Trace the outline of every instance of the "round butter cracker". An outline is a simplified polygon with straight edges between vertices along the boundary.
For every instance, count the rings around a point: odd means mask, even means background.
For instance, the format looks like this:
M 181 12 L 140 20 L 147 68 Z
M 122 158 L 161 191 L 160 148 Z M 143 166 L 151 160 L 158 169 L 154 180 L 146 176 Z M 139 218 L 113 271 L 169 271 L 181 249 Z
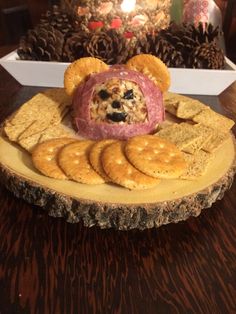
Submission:
M 67 179 L 66 175 L 59 166 L 58 163 L 57 159 L 57 155 L 60 149 L 66 145 L 74 141 L 75 141 L 75 139 L 69 138 L 58 138 L 56 139 L 51 139 L 36 145 L 33 150 L 32 153 L 32 160 L 34 165 L 40 172 L 49 177 L 51 177 L 57 179 Z
M 129 139 L 125 147 L 125 152 L 128 159 L 135 167 L 144 173 L 155 178 L 170 179 L 178 178 L 183 173 L 187 166 L 186 162 L 182 153 L 175 145 L 168 141 L 153 135 L 145 135 L 141 136 L 137 136 Z
M 168 90 L 170 85 L 170 75 L 169 71 L 167 67 L 163 62 L 162 60 L 150 54 L 140 54 L 133 57 L 127 61 L 126 66 L 128 69 L 138 71 L 142 73 L 148 77 L 159 87 L 162 92 L 164 92 Z
M 116 141 L 112 139 L 104 139 L 106 140 L 102 140 L 95 143 L 92 147 L 89 154 L 89 159 L 91 164 L 96 171 L 105 181 L 106 182 L 110 182 L 111 180 L 106 174 L 103 168 L 103 167 L 101 159 L 101 155 L 104 149 L 114 142 Z
M 77 141 L 66 146 L 60 151 L 58 157 L 58 161 L 60 166 L 69 178 L 77 182 L 88 184 L 100 184 L 104 183 L 104 179 L 94 170 L 89 161 L 89 154 L 90 150 L 94 143 L 93 141 L 87 140 Z
M 101 159 L 104 170 L 114 183 L 118 184 L 132 190 L 135 189 L 139 190 L 140 189 L 146 189 L 151 188 L 157 185 L 161 181 L 157 179 L 149 176 L 141 172 L 134 167 L 127 159 L 124 153 L 125 142 L 118 141 L 113 143 L 107 147 L 103 150 Z
M 109 66 L 101 60 L 96 58 L 90 57 L 85 57 L 80 59 L 79 59 L 70 64 L 66 70 L 64 76 L 64 86 L 67 94 L 71 96 L 72 96 L 78 86 L 88 75 L 105 71 L 109 69 Z

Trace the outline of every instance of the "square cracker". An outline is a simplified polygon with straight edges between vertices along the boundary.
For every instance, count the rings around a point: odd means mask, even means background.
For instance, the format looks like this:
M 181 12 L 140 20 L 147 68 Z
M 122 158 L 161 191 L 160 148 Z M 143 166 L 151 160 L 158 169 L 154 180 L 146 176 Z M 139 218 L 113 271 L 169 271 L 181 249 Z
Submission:
M 193 125 L 185 123 L 180 123 L 182 124 L 175 124 L 169 127 L 163 129 L 159 131 L 156 135 L 168 140 L 175 144 L 179 149 L 185 152 L 192 154 L 201 149 L 206 140 L 206 138 L 201 134 L 194 129 Z
M 221 146 L 230 136 L 229 132 L 222 132 L 202 124 L 203 123 L 199 123 L 194 125 L 195 130 L 196 130 L 205 136 L 206 140 L 202 148 L 205 151 L 211 153 L 213 152 Z
M 67 122 L 67 117 L 64 122 L 63 120 L 61 123 L 47 128 L 42 131 L 27 137 L 19 139 L 18 142 L 23 148 L 30 152 L 31 152 L 35 145 L 50 139 L 57 138 L 63 138 L 67 137 L 72 138 L 77 138 L 76 132 L 74 130 Z
M 19 142 L 23 139 L 30 137 L 35 134 L 41 133 L 44 130 L 51 125 L 47 118 L 43 121 L 39 120 L 35 121 L 19 135 L 16 141 Z
M 65 93 L 63 89 L 49 89 L 44 92 L 37 94 L 28 101 L 23 104 L 4 124 L 4 130 L 9 139 L 16 142 L 18 138 L 22 139 L 37 133 L 52 125 L 59 124 L 63 116 L 68 109 L 70 105 L 71 101 Z
M 168 92 L 164 94 L 164 105 L 166 110 L 179 118 L 184 119 L 190 119 L 196 115 L 203 110 L 207 108 L 207 106 L 203 104 L 199 101 L 183 95 Z
M 50 139 L 57 138 L 69 137 L 70 138 L 76 138 L 76 132 L 72 129 L 61 124 L 54 126 L 48 128 L 42 132 L 39 141 L 39 143 L 43 142 Z
M 52 111 L 50 114 L 47 114 L 47 112 L 45 109 L 45 117 L 44 119 L 40 119 L 31 124 L 28 128 L 19 135 L 17 141 L 22 140 L 20 139 L 26 138 L 33 135 L 41 132 L 52 126 L 57 125 L 58 125 L 66 114 L 68 109 L 67 108 L 63 108 L 63 109 L 58 111 L 57 113 L 55 110 L 54 115 Z
M 234 124 L 234 121 L 210 109 L 207 109 L 200 112 L 200 113 L 193 117 L 193 121 L 197 123 L 202 123 L 202 124 L 212 128 L 214 129 L 221 130 L 221 132 L 226 132 L 230 130 Z
M 166 111 L 174 115 L 175 116 L 176 116 L 177 108 L 177 104 L 178 106 L 177 102 L 173 103 L 169 102 L 165 102 L 164 105 Z
M 230 133 L 228 132 L 218 132 L 214 130 L 214 132 L 209 142 L 208 140 L 203 146 L 202 149 L 207 152 L 211 153 L 220 148 L 225 141 L 230 138 Z
M 178 102 L 181 98 L 181 96 L 180 95 L 168 92 L 167 92 L 163 94 L 163 98 L 165 110 L 170 113 L 174 115 L 176 115 L 177 108 L 178 106 Z
M 41 134 L 42 133 L 36 133 L 38 134 L 34 134 L 26 138 L 24 138 L 18 141 L 18 144 L 26 150 L 30 152 L 31 152 L 31 151 L 34 147 L 37 143 L 38 144 Z
M 35 122 L 35 120 L 31 120 L 27 121 L 27 119 L 24 124 L 23 121 L 23 120 L 17 124 L 12 124 L 10 120 L 6 120 L 4 124 L 3 129 L 7 137 L 12 141 L 16 141 L 19 136 L 28 128 Z
M 48 89 L 42 92 L 42 94 L 43 94 L 51 100 L 51 101 L 57 103 L 55 104 L 59 104 L 59 107 L 64 107 L 62 108 L 69 107 L 70 107 L 72 103 L 72 99 L 71 96 L 67 95 L 64 88 L 51 88 L 53 89 Z
M 179 101 L 178 106 L 176 112 L 176 116 L 183 119 L 192 119 L 192 118 L 203 110 L 207 108 L 207 107 L 200 102 L 200 101 L 192 99 L 191 99 L 187 101 Z
M 180 94 L 169 92 L 164 92 L 163 97 L 164 103 L 171 103 L 176 107 L 177 102 L 180 100 L 187 99 L 187 97 Z
M 194 180 L 205 174 L 210 163 L 214 156 L 215 155 L 202 151 L 204 150 L 200 150 L 193 155 L 185 153 L 184 154 L 184 158 L 186 161 L 188 165 L 187 169 L 185 171 L 180 177 L 182 179 L 190 180 Z

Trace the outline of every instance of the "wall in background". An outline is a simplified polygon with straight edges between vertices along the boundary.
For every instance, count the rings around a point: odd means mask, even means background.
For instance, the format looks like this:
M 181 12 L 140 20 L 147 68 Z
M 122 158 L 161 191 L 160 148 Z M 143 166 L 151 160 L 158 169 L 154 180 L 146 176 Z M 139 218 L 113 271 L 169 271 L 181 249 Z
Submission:
M 29 28 L 37 24 L 39 21 L 41 14 L 47 10 L 50 1 L 46 0 L 0 0 L 0 44 L 13 44 L 18 42 L 20 36 Z

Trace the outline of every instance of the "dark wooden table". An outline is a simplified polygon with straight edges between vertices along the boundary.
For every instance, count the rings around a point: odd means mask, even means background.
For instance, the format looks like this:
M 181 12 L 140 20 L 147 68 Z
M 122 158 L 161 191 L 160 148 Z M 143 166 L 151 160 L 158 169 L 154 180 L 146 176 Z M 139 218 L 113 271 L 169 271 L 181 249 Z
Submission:
M 167 225 L 160 228 L 142 231 L 133 230 L 129 231 L 101 230 L 95 227 L 89 229 L 80 224 L 68 224 L 62 219 L 51 218 L 40 208 L 28 204 L 22 200 L 16 198 L 0 184 L 0 314 L 29 313 L 37 314 L 56 313 L 90 313 L 130 313 L 236 313 L 236 181 L 222 200 L 217 202 L 209 209 L 204 210 L 200 216 L 177 224 Z M 24 99 L 37 92 L 38 88 L 22 87 L 4 70 L 0 67 L 0 120 L 2 121 L 19 106 Z M 231 117 L 236 118 L 235 84 L 218 97 L 224 106 L 221 107 L 216 97 L 201 97 L 216 109 Z

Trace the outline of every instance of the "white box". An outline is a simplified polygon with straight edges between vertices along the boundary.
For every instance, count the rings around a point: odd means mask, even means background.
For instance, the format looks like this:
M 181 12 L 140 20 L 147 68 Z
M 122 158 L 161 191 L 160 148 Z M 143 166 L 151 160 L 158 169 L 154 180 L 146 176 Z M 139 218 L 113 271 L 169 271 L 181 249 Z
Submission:
M 226 69 L 222 70 L 191 69 L 174 68 L 170 68 L 171 78 L 171 82 L 170 91 L 178 93 L 197 95 L 218 95 L 232 83 L 236 80 L 236 65 L 227 58 L 225 58 L 226 62 Z M 30 86 L 59 87 L 63 87 L 64 71 L 70 63 L 56 62 L 30 61 L 18 60 L 18 56 L 16 51 L 14 51 L 0 59 L 0 63 L 20 84 Z

